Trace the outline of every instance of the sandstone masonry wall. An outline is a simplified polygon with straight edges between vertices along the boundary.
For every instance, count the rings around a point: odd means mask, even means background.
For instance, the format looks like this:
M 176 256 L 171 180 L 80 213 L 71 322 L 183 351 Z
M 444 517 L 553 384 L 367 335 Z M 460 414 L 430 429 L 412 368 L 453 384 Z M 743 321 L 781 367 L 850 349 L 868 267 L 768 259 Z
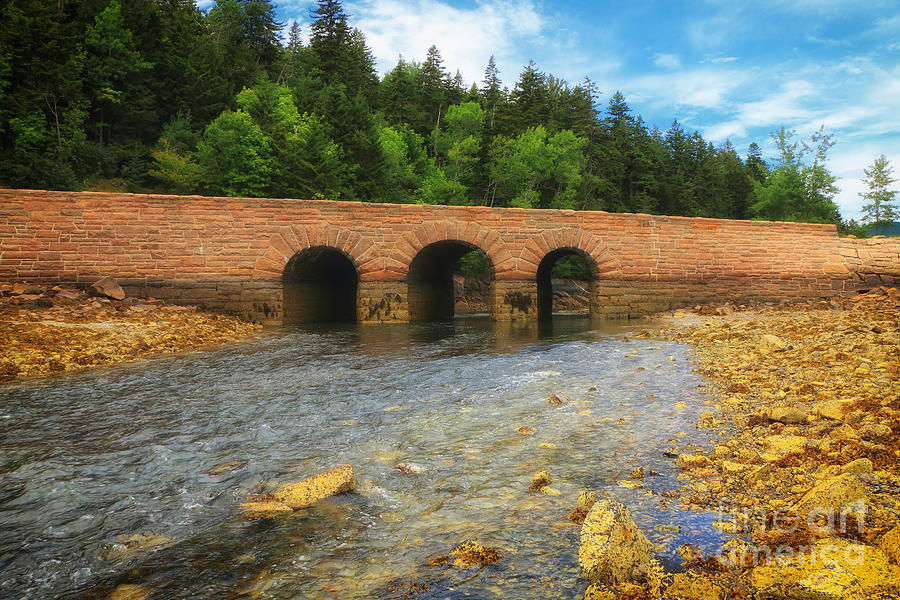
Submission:
M 535 317 L 536 269 L 545 255 L 558 248 L 575 248 L 594 260 L 597 276 L 591 308 L 597 316 L 626 317 L 679 306 L 724 299 L 826 297 L 880 284 L 894 285 L 900 277 L 900 243 L 892 239 L 852 240 L 839 238 L 833 226 L 557 210 L 430 206 L 277 199 L 255 199 L 16 190 L 0 190 L 0 280 L 87 285 L 103 276 L 114 275 L 130 295 L 149 296 L 233 312 L 260 322 L 277 323 L 282 321 L 282 275 L 287 261 L 297 252 L 317 244 L 337 248 L 352 260 L 359 273 L 358 317 L 365 322 L 408 321 L 407 268 L 420 249 L 436 241 L 459 240 L 483 249 L 493 263 L 492 307 L 497 320 Z

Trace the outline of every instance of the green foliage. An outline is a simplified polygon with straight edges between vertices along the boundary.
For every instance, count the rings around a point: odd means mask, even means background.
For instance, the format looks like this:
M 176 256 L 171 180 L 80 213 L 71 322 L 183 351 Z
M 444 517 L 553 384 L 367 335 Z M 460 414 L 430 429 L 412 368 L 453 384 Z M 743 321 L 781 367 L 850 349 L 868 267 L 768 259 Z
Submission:
M 270 184 L 272 175 L 272 150 L 269 140 L 247 111 L 225 111 L 206 127 L 203 138 L 198 146 L 197 158 L 204 178 L 205 189 L 212 194 L 230 196 L 265 196 Z
M 862 220 L 863 224 L 879 226 L 884 223 L 890 222 L 900 218 L 900 214 L 894 202 L 897 191 L 888 188 L 898 180 L 892 176 L 893 168 L 883 153 L 864 171 L 866 177 L 862 180 L 867 190 L 859 194 L 867 203 L 861 207 L 864 216 Z
M 589 280 L 593 279 L 592 269 L 585 258 L 578 254 L 573 253 L 562 257 L 556 261 L 551 271 L 551 276 L 555 278 L 561 278 L 581 280 Z
M 500 137 L 494 140 L 490 170 L 495 197 L 501 204 L 523 208 L 575 208 L 575 191 L 580 182 L 585 161 L 583 151 L 586 141 L 567 129 L 550 135 L 542 125 L 529 129 L 515 138 Z
M 786 131 L 783 127 L 771 135 L 779 152 L 776 162 L 777 166 L 768 176 L 764 182 L 755 182 L 751 209 L 754 217 L 770 220 L 827 223 L 840 223 L 840 215 L 832 197 L 838 192 L 834 177 L 825 166 L 828 150 L 835 144 L 832 136 L 824 134 L 821 128 L 811 137 L 812 147 L 802 141 L 793 141 L 796 132 Z M 802 159 L 811 154 L 814 159 L 808 164 Z

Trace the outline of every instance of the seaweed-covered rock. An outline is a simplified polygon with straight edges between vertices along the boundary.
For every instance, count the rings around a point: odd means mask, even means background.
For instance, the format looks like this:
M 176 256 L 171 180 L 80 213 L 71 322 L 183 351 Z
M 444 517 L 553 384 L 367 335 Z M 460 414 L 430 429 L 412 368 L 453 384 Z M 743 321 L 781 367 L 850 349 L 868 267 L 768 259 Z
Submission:
M 633 521 L 627 508 L 620 503 L 608 500 L 600 500 L 593 505 L 581 529 L 579 553 L 579 564 L 585 578 L 596 583 L 615 584 L 644 579 L 648 570 L 652 556 L 653 546 Z
M 249 497 L 248 502 L 241 505 L 242 510 L 251 515 L 263 515 L 270 513 L 292 510 L 308 507 L 324 498 L 353 490 L 355 485 L 353 468 L 351 464 L 347 463 L 308 478 L 296 483 L 283 486 L 273 494 L 267 494 Z
M 834 477 L 830 477 L 818 483 L 804 495 L 800 499 L 792 508 L 798 515 L 805 516 L 812 512 L 837 512 L 847 505 L 866 500 L 866 489 L 857 473 L 847 473 Z
M 900 593 L 900 567 L 890 564 L 884 553 L 878 548 L 839 538 L 820 539 L 810 547 L 809 552 L 778 557 L 774 560 L 752 570 L 749 580 L 753 587 L 770 597 L 801 599 L 853 600 L 878 593 L 884 598 L 895 597 Z
M 725 600 L 726 596 L 725 590 L 707 575 L 703 574 L 689 573 L 678 573 L 673 577 L 673 581 L 666 591 L 666 598 L 682 600 Z
M 468 541 L 460 544 L 451 550 L 451 556 L 455 559 L 453 565 L 460 568 L 468 568 L 478 566 L 489 566 L 497 563 L 501 560 L 503 555 L 501 551 L 493 547 L 483 546 L 479 541 Z

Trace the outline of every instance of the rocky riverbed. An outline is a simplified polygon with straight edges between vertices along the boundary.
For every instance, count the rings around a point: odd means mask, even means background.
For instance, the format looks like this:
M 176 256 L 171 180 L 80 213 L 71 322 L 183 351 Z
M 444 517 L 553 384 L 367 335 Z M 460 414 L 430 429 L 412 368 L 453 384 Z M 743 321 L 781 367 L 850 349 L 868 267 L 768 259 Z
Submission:
M 126 298 L 119 287 L 110 282 L 110 289 L 86 291 L 58 286 L 41 286 L 21 283 L 0 285 L 0 371 L 0 382 L 134 360 L 155 355 L 198 349 L 246 337 L 258 330 L 259 326 L 247 323 L 233 317 L 203 312 L 191 307 L 169 305 L 159 300 Z
M 669 314 L 666 328 L 645 335 L 665 337 L 692 345 L 702 373 L 711 378 L 721 400 L 714 410 L 701 415 L 697 427 L 718 432 L 718 443 L 702 450 L 685 449 L 673 457 L 682 470 L 683 487 L 662 494 L 688 508 L 719 511 L 721 518 L 713 526 L 733 537 L 712 557 L 689 544 L 680 548 L 686 572 L 660 578 L 648 561 L 646 581 L 609 587 L 599 581 L 590 587 L 586 598 L 656 598 L 663 589 L 666 598 L 802 598 L 829 599 L 900 598 L 900 355 L 898 322 L 900 295 L 896 289 L 881 289 L 850 299 L 784 305 L 699 307 Z

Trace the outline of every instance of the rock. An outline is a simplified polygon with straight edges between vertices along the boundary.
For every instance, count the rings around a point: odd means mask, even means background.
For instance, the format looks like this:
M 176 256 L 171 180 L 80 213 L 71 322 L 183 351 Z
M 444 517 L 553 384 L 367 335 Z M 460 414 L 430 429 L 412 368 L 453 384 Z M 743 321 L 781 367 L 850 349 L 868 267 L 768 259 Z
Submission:
M 596 493 L 592 491 L 582 491 L 577 498 L 577 502 L 578 506 L 586 510 L 590 510 L 590 508 L 597 502 Z
M 217 464 L 208 471 L 208 474 L 213 476 L 240 469 L 247 465 L 247 460 L 234 460 Z
M 854 440 L 860 437 L 857 431 L 850 425 L 845 423 L 834 429 L 829 434 L 829 438 L 841 440 Z
M 645 472 L 643 466 L 640 466 L 633 470 L 630 475 L 630 478 L 635 479 L 643 479 L 645 476 Z
M 771 435 L 764 438 L 769 450 L 778 454 L 787 454 L 801 452 L 805 449 L 807 438 L 802 436 L 786 435 Z
M 502 552 L 495 548 L 483 546 L 479 541 L 467 541 L 453 548 L 450 553 L 455 559 L 453 565 L 460 568 L 468 568 L 478 566 L 489 566 L 498 563 L 502 558 Z
M 699 547 L 693 544 L 684 544 L 679 546 L 678 551 L 684 565 L 686 566 L 700 562 L 704 559 L 704 553 Z
M 547 399 L 548 403 L 554 406 L 559 406 L 564 404 L 565 400 L 556 394 L 551 394 Z
M 581 529 L 579 552 L 579 563 L 584 577 L 593 583 L 615 584 L 644 579 L 652 559 L 653 546 L 633 521 L 626 507 L 620 503 L 608 500 L 601 500 L 593 505 Z
M 772 408 L 770 411 L 768 416 L 769 420 L 789 424 L 794 424 L 805 423 L 807 420 L 807 414 L 803 411 L 795 407 L 788 405 L 780 405 Z
M 677 465 L 681 468 L 687 470 L 704 467 L 708 465 L 709 461 L 708 457 L 702 455 L 680 454 L 677 460 Z
M 764 334 L 760 339 L 757 348 L 760 353 L 765 354 L 786 349 L 788 345 L 780 338 L 772 334 Z
M 123 584 L 118 586 L 112 591 L 108 597 L 108 600 L 144 600 L 150 594 L 150 588 L 145 586 L 130 584 Z
M 38 295 L 42 293 L 42 290 L 40 286 L 34 284 L 22 283 L 14 283 L 10 291 L 11 295 Z
M 615 592 L 607 589 L 603 586 L 594 584 L 590 584 L 586 590 L 582 600 L 615 600 L 620 596 Z
M 882 536 L 878 543 L 879 547 L 889 560 L 896 564 L 900 564 L 900 526 L 895 526 L 895 527 Z
M 91 284 L 89 289 L 93 294 L 117 300 L 124 300 L 126 296 L 124 291 L 114 277 L 105 277 Z
M 834 514 L 847 505 L 866 499 L 866 489 L 857 473 L 848 473 L 825 479 L 817 484 L 803 496 L 792 508 L 799 515 L 804 517 L 811 513 L 829 513 Z
M 545 485 L 539 488 L 539 492 L 546 495 L 555 496 L 560 495 L 560 492 L 554 488 Z
M 271 512 L 278 512 L 308 507 L 324 498 L 353 490 L 355 484 L 352 464 L 347 463 L 313 476 L 296 483 L 284 486 L 271 495 L 264 495 L 249 497 L 248 502 L 241 505 L 242 510 L 246 512 L 259 515 Z
M 840 470 L 844 473 L 872 473 L 874 468 L 873 464 L 869 458 L 860 458 L 844 465 Z
M 695 600 L 723 600 L 727 597 L 724 589 L 706 574 L 686 573 L 679 573 L 674 575 L 671 585 L 667 589 L 667 597 L 688 599 Z
M 427 469 L 421 465 L 414 463 L 400 463 L 395 466 L 394 469 L 400 472 L 406 474 L 418 475 L 424 473 Z
M 814 405 L 813 409 L 822 419 L 840 420 L 842 419 L 847 408 L 852 402 L 851 400 L 843 399 L 834 399 L 820 402 Z
M 900 590 L 900 567 L 890 564 L 884 553 L 878 548 L 839 538 L 818 539 L 806 552 L 778 556 L 773 560 L 751 570 L 749 582 L 766 596 L 801 600 L 855 600 L 880 592 L 880 597 L 895 597 Z
M 552 481 L 551 475 L 546 471 L 541 471 L 536 473 L 532 476 L 532 480 L 531 484 L 529 488 L 530 491 L 540 491 L 544 487 L 550 485 Z
M 536 431 L 533 427 L 527 426 L 522 426 L 517 429 L 517 432 L 521 435 L 531 435 L 535 433 Z
M 727 460 L 723 460 L 721 463 L 722 468 L 725 473 L 734 474 L 738 474 L 743 473 L 749 470 L 754 468 L 753 465 L 749 465 L 735 462 Z
M 880 423 L 864 424 L 858 429 L 858 435 L 863 439 L 869 441 L 876 441 L 890 438 L 893 433 L 892 429 L 888 426 Z

